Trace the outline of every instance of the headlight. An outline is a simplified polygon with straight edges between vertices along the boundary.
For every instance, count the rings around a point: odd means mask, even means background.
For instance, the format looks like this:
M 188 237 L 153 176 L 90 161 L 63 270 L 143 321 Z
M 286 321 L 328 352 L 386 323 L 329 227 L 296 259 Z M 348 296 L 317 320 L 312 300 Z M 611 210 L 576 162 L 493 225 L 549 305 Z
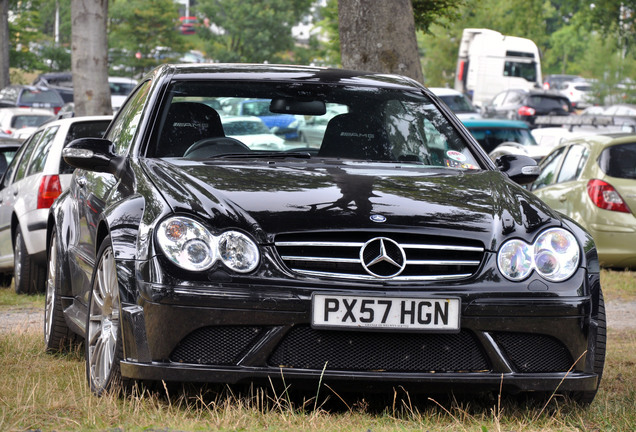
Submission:
M 241 273 L 246 273 L 255 269 L 259 262 L 260 257 L 257 245 L 246 235 L 237 231 L 227 231 L 218 236 L 214 236 L 201 224 L 187 217 L 174 216 L 167 219 L 160 223 L 157 229 L 157 241 L 162 251 L 170 260 L 183 269 L 191 271 L 203 271 L 209 269 L 219 259 L 231 270 Z
M 259 261 L 259 254 L 257 246 L 245 235 L 239 232 L 232 231 L 222 233 L 218 240 L 218 247 L 219 255 L 222 261 L 226 266 L 235 271 L 241 273 L 246 273 L 255 269 Z
M 528 277 L 534 268 L 542 277 L 550 281 L 557 282 L 565 280 L 572 276 L 578 267 L 579 261 L 580 248 L 573 234 L 561 228 L 553 228 L 541 233 L 531 246 L 519 239 L 510 240 L 503 244 L 499 251 L 497 260 L 499 269 L 508 280 L 519 281 Z

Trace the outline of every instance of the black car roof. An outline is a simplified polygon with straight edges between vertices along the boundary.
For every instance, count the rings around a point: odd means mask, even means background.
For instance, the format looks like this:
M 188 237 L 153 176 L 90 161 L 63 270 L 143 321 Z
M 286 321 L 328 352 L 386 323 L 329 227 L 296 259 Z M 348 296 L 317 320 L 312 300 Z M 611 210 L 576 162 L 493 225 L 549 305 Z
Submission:
M 377 87 L 398 87 L 421 91 L 424 87 L 412 79 L 398 75 L 369 73 L 347 70 L 306 66 L 286 65 L 242 64 L 181 64 L 177 65 L 163 65 L 156 69 L 153 73 L 166 74 L 171 74 L 174 79 L 212 79 L 278 81 L 293 81 L 297 82 L 345 85 L 365 85 Z

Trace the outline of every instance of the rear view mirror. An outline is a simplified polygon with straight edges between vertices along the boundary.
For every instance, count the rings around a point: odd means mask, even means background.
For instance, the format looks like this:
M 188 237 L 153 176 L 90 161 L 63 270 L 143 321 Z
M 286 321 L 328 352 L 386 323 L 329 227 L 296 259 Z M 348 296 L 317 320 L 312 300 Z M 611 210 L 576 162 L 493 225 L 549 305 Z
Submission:
M 515 182 L 522 185 L 528 184 L 537 179 L 541 172 L 541 168 L 537 164 L 535 160 L 528 156 L 511 154 L 506 154 L 497 158 L 495 162 L 499 170 L 507 174 Z
M 98 138 L 81 138 L 73 141 L 63 150 L 62 155 L 65 161 L 73 167 L 97 172 L 116 173 L 120 159 L 115 153 L 115 148 L 113 143 L 109 140 Z
M 324 115 L 326 112 L 326 105 L 324 101 L 305 101 L 288 98 L 275 98 L 271 101 L 269 110 L 273 113 L 299 115 Z

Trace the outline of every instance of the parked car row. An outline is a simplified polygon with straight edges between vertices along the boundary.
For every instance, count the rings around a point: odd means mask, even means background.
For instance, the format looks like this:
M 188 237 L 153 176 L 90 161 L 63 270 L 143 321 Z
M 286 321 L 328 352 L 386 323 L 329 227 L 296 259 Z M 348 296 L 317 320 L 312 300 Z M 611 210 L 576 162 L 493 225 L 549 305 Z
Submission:
M 114 117 L 57 119 L 42 126 L 12 155 L 0 186 L 0 280 L 6 287 L 14 274 L 17 292 L 46 291 L 44 336 L 47 351 L 56 352 L 83 341 L 89 389 L 100 395 L 138 380 L 225 382 L 284 380 L 286 385 L 349 387 L 353 381 L 370 389 L 398 384 L 411 391 L 458 391 L 563 392 L 585 405 L 593 401 L 604 369 L 606 326 L 595 237 L 534 195 L 551 187 L 563 171 L 585 163 L 568 157 L 571 147 L 543 160 L 544 173 L 539 172 L 532 129 L 524 122 L 492 119 L 454 119 L 449 102 L 404 77 L 305 67 L 252 65 L 241 68 L 217 64 L 186 67 L 163 65 L 144 78 Z M 608 153 L 590 151 L 587 160 L 600 161 L 600 182 L 636 174 L 617 165 L 616 158 L 627 160 L 636 149 L 629 139 L 607 138 Z M 596 201 L 625 210 L 604 183 L 587 187 Z M 290 116 L 288 124 L 265 126 L 272 116 Z M 297 137 L 286 141 L 271 130 L 284 136 L 295 131 Z M 616 194 L 632 193 L 619 185 Z
M 555 113 L 554 124 L 565 123 L 565 127 L 556 126 L 535 128 L 530 129 L 529 122 L 498 119 L 464 119 L 463 123 L 494 162 L 503 154 L 517 154 L 529 156 L 540 162 L 541 174 L 528 188 L 552 208 L 570 217 L 584 227 L 593 237 L 597 245 L 601 266 L 623 268 L 629 267 L 636 268 L 636 132 L 634 128 L 636 112 L 636 107 L 622 104 L 605 107 L 593 107 L 586 110 L 580 116 L 564 117 L 572 114 L 564 109 Z M 560 83 L 558 79 L 551 81 L 550 89 L 567 89 L 570 82 L 578 81 L 567 75 Z M 529 95 L 542 93 L 511 90 L 501 94 L 525 94 L 527 103 Z M 560 98 L 545 92 L 542 97 L 549 98 Z
M 0 186 L 0 286 L 9 286 L 13 277 L 16 292 L 22 293 L 44 292 L 46 269 L 46 230 L 49 208 L 57 197 L 68 188 L 73 169 L 62 158 L 62 149 L 74 139 L 85 137 L 101 137 L 109 124 L 112 117 L 108 116 L 80 117 L 52 121 L 45 124 L 38 129 L 22 144 L 17 143 L 0 149 L 0 167 L 5 166 Z
M 354 381 L 369 389 L 398 385 L 415 392 L 459 390 L 567 393 L 582 404 L 593 401 L 604 368 L 606 325 L 594 240 L 580 226 L 555 211 L 522 187 L 538 177 L 536 161 L 521 155 L 501 155 L 496 166 L 442 101 L 416 82 L 402 77 L 307 67 L 252 65 L 241 68 L 219 64 L 183 67 L 165 64 L 146 77 L 118 112 L 103 137 L 74 140 L 62 153 L 74 170 L 68 189 L 55 200 L 46 220 L 47 266 L 44 336 L 47 350 L 55 352 L 83 340 L 89 389 L 100 396 L 122 384 L 125 391 L 137 380 L 190 381 L 234 383 L 285 379 L 285 385 L 347 387 Z M 245 101 L 266 100 L 269 111 L 325 126 L 320 145 L 282 149 L 250 149 L 239 131 L 261 111 L 237 117 L 222 115 L 221 100 L 229 95 Z
M 51 72 L 41 74 L 34 80 L 32 84 L 41 88 L 47 88 L 56 91 L 64 101 L 62 105 L 74 102 L 72 72 Z M 137 83 L 135 79 L 124 77 L 108 77 L 108 81 L 111 94 L 111 101 L 113 112 L 117 111 L 127 96 L 133 89 Z

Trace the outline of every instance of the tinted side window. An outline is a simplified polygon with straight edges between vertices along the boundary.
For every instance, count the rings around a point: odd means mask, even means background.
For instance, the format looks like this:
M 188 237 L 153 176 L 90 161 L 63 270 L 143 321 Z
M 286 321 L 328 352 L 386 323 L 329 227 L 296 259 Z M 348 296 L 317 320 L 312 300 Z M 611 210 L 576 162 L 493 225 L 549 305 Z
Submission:
M 22 154 L 22 156 L 18 162 L 14 182 L 18 181 L 25 177 L 28 162 L 42 136 L 45 131 L 40 131 L 24 144 L 25 148 Z
M 32 158 L 28 166 L 26 176 L 32 175 L 41 172 L 43 169 L 55 136 L 60 126 L 54 126 L 45 130 L 42 138 L 35 147 L 35 150 Z
M 579 145 L 572 145 L 570 148 L 565 157 L 562 169 L 561 170 L 557 179 L 557 183 L 559 183 L 576 180 L 581 172 L 586 161 L 589 155 L 589 151 L 586 147 Z
M 525 62 L 509 61 L 505 61 L 504 68 L 504 76 L 519 77 L 526 79 L 528 81 L 532 82 L 536 81 L 536 62 L 531 62 L 527 63 Z
M 599 166 L 603 172 L 612 177 L 630 179 L 636 179 L 636 143 L 630 143 L 609 147 L 603 150 L 598 160 Z
M 535 190 L 549 185 L 553 183 L 557 172 L 561 164 L 565 150 L 565 148 L 561 148 L 548 155 L 541 165 L 541 173 L 535 182 L 531 186 L 530 190 Z
M 104 137 L 114 143 L 117 154 L 122 155 L 126 153 L 134 138 L 149 91 L 150 87 L 150 81 L 145 81 L 136 91 L 119 111 L 111 126 L 107 136 Z
M 11 184 L 13 175 L 15 172 L 16 168 L 24 153 L 26 146 L 29 141 L 28 141 L 19 148 L 9 165 L 3 177 L 2 182 L 2 188 L 4 188 Z M 30 140 L 37 139 L 34 135 Z

